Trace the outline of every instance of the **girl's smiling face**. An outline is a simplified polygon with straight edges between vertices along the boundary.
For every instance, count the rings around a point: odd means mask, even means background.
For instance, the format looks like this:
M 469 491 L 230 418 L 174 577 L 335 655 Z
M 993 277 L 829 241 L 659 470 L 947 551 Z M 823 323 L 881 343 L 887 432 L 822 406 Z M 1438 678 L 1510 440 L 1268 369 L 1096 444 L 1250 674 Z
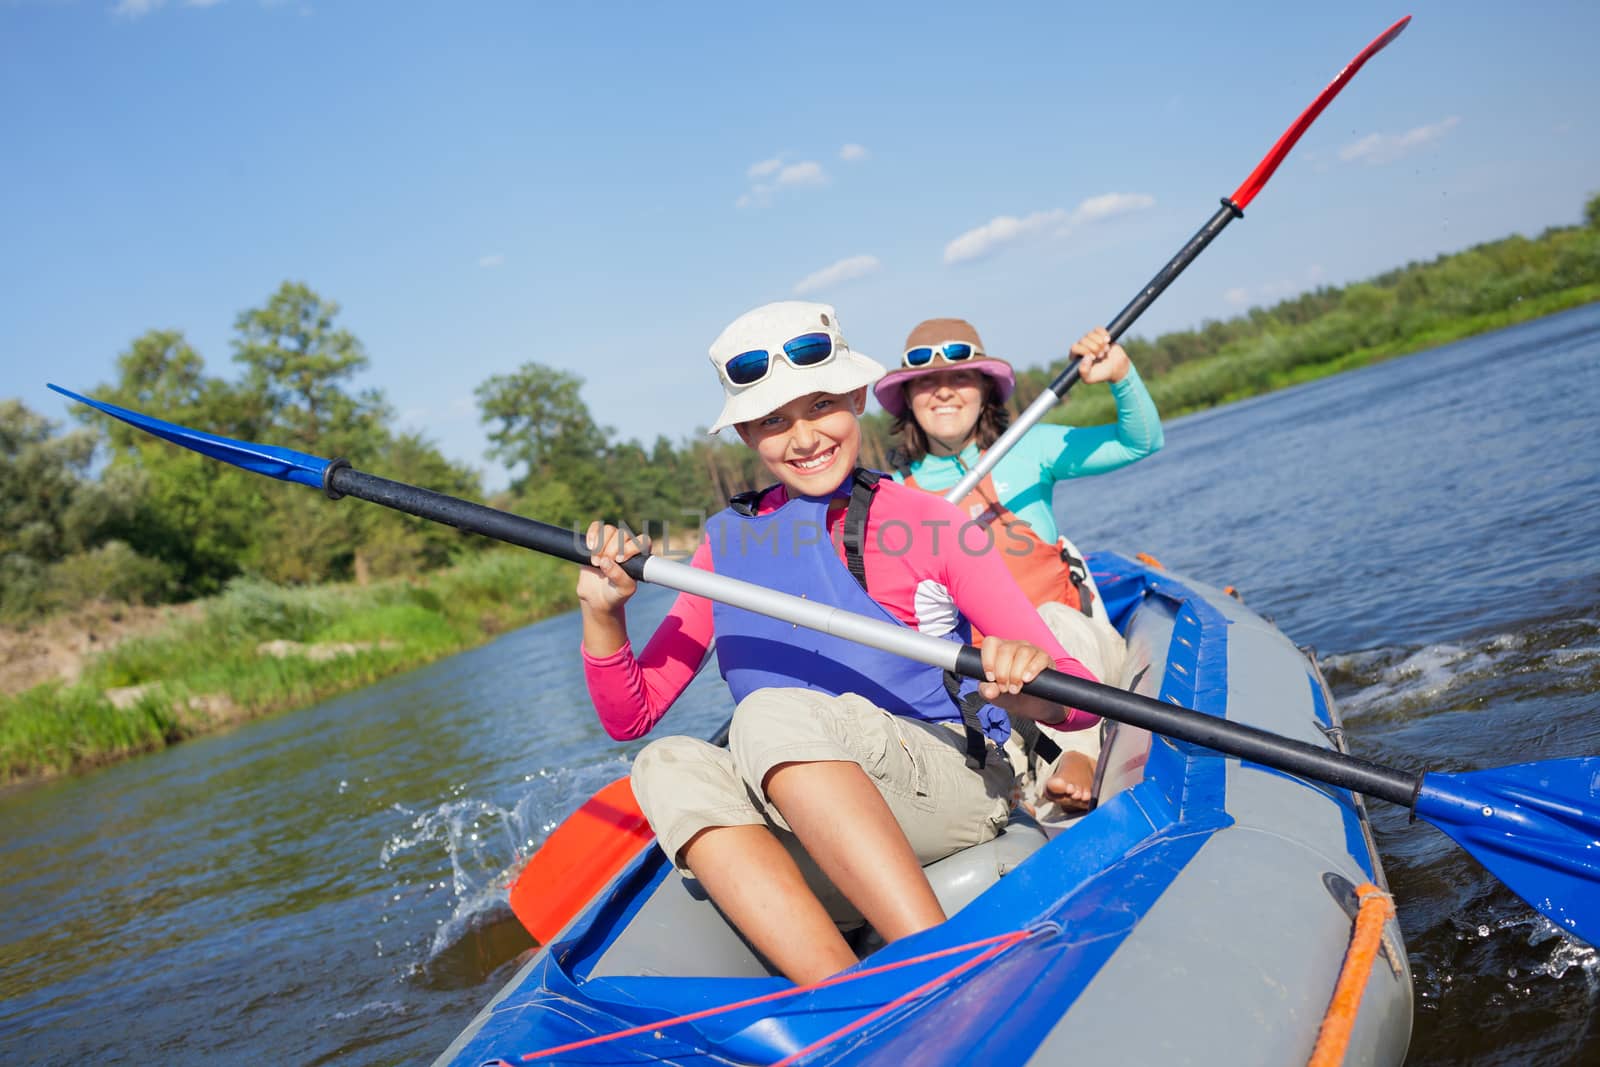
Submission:
M 917 376 L 905 384 L 907 406 L 916 422 L 928 437 L 931 454 L 954 455 L 960 453 L 972 436 L 985 404 L 985 375 L 973 369 L 957 368 Z
M 864 387 L 846 395 L 818 392 L 797 398 L 762 417 L 739 424 L 736 429 L 746 444 L 755 449 L 768 470 L 784 485 L 790 496 L 822 497 L 832 493 L 856 467 L 861 444 L 858 416 L 864 408 L 866 391 Z

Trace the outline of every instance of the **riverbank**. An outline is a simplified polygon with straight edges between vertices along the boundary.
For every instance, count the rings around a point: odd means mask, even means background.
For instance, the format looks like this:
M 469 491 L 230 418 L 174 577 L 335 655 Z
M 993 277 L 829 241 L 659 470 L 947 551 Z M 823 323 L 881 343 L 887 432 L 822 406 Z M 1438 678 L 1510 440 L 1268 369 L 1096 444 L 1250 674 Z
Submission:
M 162 609 L 99 608 L 77 617 L 83 633 L 73 634 L 69 619 L 7 634 L 8 643 L 39 643 L 54 678 L 0 698 L 0 783 L 20 785 L 97 767 L 257 717 L 306 705 L 476 646 L 502 632 L 572 608 L 571 565 L 527 552 L 504 548 L 419 578 L 379 583 L 290 588 L 249 581 L 235 582 L 223 596 Z M 20 664 L 22 656 L 7 654 L 15 679 L 33 681 Z
M 1305 349 L 1270 337 L 1231 347 L 1215 356 L 1187 362 L 1146 382 L 1162 416 L 1167 419 L 1220 406 L 1435 347 L 1600 301 L 1600 283 L 1590 283 L 1519 300 L 1503 308 L 1436 323 L 1407 336 L 1353 348 L 1332 359 L 1304 359 Z M 1079 390 L 1070 393 L 1066 402 L 1052 412 L 1046 421 L 1074 425 L 1092 425 L 1116 421 L 1115 403 L 1107 390 Z

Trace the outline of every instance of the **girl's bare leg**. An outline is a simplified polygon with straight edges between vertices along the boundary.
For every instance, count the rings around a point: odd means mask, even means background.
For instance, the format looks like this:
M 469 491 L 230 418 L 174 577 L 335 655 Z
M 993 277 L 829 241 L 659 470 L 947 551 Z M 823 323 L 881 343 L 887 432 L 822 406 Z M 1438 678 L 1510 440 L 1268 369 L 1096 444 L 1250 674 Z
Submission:
M 729 919 L 787 978 L 801 985 L 821 980 L 858 961 L 784 846 L 766 826 L 744 825 L 708 828 L 695 835 L 681 851 L 682 860 Z
M 882 795 L 860 765 L 846 760 L 780 764 L 769 772 L 764 783 L 766 794 L 823 872 L 886 941 L 894 941 L 942 923 L 946 917 L 911 846 Z

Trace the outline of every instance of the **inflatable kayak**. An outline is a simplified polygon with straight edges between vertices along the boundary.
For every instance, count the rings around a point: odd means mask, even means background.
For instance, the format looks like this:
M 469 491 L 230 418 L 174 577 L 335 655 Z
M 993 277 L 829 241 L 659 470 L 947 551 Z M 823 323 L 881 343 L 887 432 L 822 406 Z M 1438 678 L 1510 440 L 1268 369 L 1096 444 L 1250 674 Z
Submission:
M 1383 897 L 1387 889 L 1360 796 L 1107 721 L 1093 810 L 1064 827 L 1043 828 L 1019 811 L 1001 837 L 931 864 L 926 871 L 950 918 L 940 926 L 886 946 L 870 935 L 855 938 L 861 964 L 817 986 L 798 989 L 773 971 L 735 932 L 692 880 L 682 879 L 635 821 L 606 823 L 607 845 L 632 834 L 615 873 L 562 905 L 560 930 L 530 926 L 545 943 L 437 1061 L 442 1066 L 537 1062 L 726 1064 L 833 1063 L 1305 1063 L 1330 1017 L 1341 1021 L 1344 1062 L 1398 1064 L 1406 1053 L 1412 1020 L 1411 979 L 1393 910 L 1357 924 L 1358 899 Z M 1122 686 L 1139 693 L 1329 748 L 1342 748 L 1341 724 L 1315 661 L 1229 594 L 1112 554 L 1090 557 L 1103 601 L 1129 645 Z M 518 884 L 522 902 L 571 899 L 576 886 Z M 1362 927 L 1373 937 L 1364 959 L 1352 943 Z

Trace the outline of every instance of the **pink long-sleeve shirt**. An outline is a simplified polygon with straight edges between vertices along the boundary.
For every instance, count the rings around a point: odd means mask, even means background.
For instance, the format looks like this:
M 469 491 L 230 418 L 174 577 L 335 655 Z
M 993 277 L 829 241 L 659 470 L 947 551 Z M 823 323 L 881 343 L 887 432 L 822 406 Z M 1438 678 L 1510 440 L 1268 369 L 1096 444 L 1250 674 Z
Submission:
M 882 480 L 865 524 L 862 553 L 867 593 L 897 620 L 924 633 L 941 637 L 955 628 L 963 615 L 982 633 L 1028 642 L 1047 652 L 1061 672 L 1094 681 L 1092 672 L 1063 649 L 1011 577 L 997 549 L 989 549 L 988 534 L 942 497 Z M 637 658 L 629 642 L 609 656 L 597 657 L 582 651 L 587 683 L 602 726 L 618 741 L 647 734 L 697 674 L 714 647 L 713 604 L 705 598 L 683 592 Z M 1056 729 L 1071 731 L 1095 726 L 1099 717 L 1075 708 Z M 762 496 L 757 513 L 766 515 L 788 502 L 786 491 L 779 485 Z M 827 528 L 842 561 L 842 506 L 829 510 Z M 703 540 L 690 562 L 694 567 L 713 571 L 710 542 Z

